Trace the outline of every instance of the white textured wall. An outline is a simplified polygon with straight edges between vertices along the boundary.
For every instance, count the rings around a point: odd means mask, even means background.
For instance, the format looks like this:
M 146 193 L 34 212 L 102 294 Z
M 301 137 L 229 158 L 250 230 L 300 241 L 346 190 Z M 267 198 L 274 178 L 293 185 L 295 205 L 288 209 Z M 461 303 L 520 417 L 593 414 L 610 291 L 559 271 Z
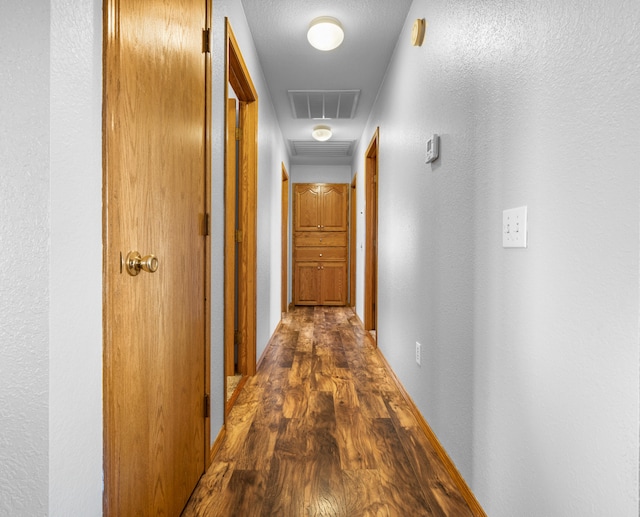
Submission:
M 379 346 L 491 517 L 638 516 L 639 348 L 639 222 L 640 190 L 637 157 L 640 135 L 640 3 L 631 0 L 539 1 L 525 2 L 442 0 L 415 0 L 360 147 L 353 170 L 364 171 L 363 154 L 376 126 L 380 125 Z M 502 210 L 528 204 L 530 244 L 527 250 L 503 250 L 500 236 Z M 441 134 L 441 159 L 430 165 L 424 165 L 424 143 L 431 132 Z M 411 47 L 409 35 L 413 19 L 425 17 L 429 25 L 423 47 Z M 423 344 L 423 366 L 414 363 L 415 340 Z M 362 314 L 362 292 L 358 293 L 358 312 Z M 360 287 L 364 268 L 358 267 Z
M 50 180 L 49 153 L 49 10 L 47 5 L 38 5 L 18 0 L 0 2 L 0 377 L 0 516 L 45 515 L 48 502 L 48 414 L 49 334 L 48 321 L 49 299 L 49 184 Z
M 49 442 L 49 516 L 96 516 L 102 513 L 103 454 L 102 359 L 102 139 L 102 0 L 51 0 L 51 188 L 50 369 Z
M 351 177 L 352 171 L 351 166 L 337 165 L 320 166 L 314 165 L 303 165 L 297 164 L 292 166 L 290 173 L 291 183 L 351 183 Z
M 281 191 L 281 162 L 288 166 L 287 153 L 263 74 L 240 0 L 214 0 L 213 20 L 212 121 L 212 301 L 211 388 L 212 398 L 211 441 L 214 441 L 223 423 L 224 414 L 223 371 L 223 327 L 224 299 L 223 294 L 224 262 L 224 118 L 226 101 L 224 95 L 225 59 L 225 17 L 229 18 L 232 28 L 258 94 L 259 117 L 258 152 L 258 173 L 257 310 L 257 356 L 260 357 L 280 319 L 281 228 L 280 223 Z

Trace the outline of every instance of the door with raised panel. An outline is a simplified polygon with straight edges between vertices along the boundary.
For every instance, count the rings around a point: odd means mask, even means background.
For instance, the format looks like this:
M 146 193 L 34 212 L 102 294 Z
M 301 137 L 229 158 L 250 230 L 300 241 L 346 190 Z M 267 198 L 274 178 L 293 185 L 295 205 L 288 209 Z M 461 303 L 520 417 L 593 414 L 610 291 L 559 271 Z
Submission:
M 203 28 L 208 26 L 207 0 L 147 0 L 105 0 L 104 181 L 104 459 L 105 463 L 104 514 L 111 516 L 179 515 L 205 468 L 206 417 L 204 413 L 206 345 L 206 214 L 207 56 L 203 51 Z M 143 268 L 127 258 L 130 251 L 156 255 Z
M 347 296 L 347 271 L 346 260 L 339 262 L 324 262 L 320 265 L 321 269 L 321 305 L 345 305 Z
M 348 220 L 347 216 L 348 204 L 348 185 L 344 184 L 330 184 L 322 186 L 320 196 L 320 221 L 321 231 L 347 231 L 348 227 Z
M 321 204 L 322 186 L 317 184 L 294 184 L 294 231 L 316 231 L 320 230 Z
M 313 262 L 304 262 L 296 261 L 294 270 L 295 280 L 295 288 L 294 299 L 296 304 L 301 305 L 319 305 L 322 303 L 320 286 L 321 286 L 320 264 Z
M 348 207 L 348 185 L 344 184 L 294 184 L 294 231 L 346 231 L 348 227 L 347 211 Z

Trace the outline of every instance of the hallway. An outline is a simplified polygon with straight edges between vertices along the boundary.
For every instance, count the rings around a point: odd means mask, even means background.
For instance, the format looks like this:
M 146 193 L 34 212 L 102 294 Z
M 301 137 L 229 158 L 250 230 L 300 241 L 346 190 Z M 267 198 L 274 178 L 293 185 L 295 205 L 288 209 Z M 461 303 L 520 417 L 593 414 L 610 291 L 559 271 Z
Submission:
M 255 376 L 248 380 L 227 420 L 225 439 L 211 466 L 198 485 L 183 513 L 183 517 L 200 516 L 280 516 L 287 517 L 310 516 L 473 516 L 472 512 L 423 432 L 373 344 L 350 308 L 307 307 L 288 312 L 274 335 Z

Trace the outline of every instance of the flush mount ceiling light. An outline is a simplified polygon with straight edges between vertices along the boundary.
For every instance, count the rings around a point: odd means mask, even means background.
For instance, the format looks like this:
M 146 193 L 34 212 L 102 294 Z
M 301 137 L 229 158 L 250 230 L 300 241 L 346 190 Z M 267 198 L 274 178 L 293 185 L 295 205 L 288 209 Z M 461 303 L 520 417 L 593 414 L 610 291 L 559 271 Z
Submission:
M 326 51 L 332 50 L 340 46 L 344 38 L 344 32 L 341 23 L 333 17 L 323 16 L 314 19 L 310 24 L 307 36 L 308 40 L 312 46 L 319 50 Z
M 318 125 L 313 128 L 312 135 L 313 138 L 318 141 L 325 141 L 331 138 L 332 134 L 331 128 L 326 125 Z

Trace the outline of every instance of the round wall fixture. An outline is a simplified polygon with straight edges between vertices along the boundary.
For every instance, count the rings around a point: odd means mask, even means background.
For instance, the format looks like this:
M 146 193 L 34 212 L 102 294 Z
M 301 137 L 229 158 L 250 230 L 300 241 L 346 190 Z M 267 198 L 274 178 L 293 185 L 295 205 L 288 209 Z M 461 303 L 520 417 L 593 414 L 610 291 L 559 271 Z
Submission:
M 426 21 L 423 17 L 423 19 L 416 19 L 414 23 L 412 28 L 411 39 L 413 46 L 421 46 L 424 40 L 426 28 Z
M 335 18 L 324 16 L 313 19 L 310 24 L 307 37 L 310 44 L 317 49 L 324 51 L 332 50 L 341 45 L 344 39 L 344 32 L 341 23 Z

